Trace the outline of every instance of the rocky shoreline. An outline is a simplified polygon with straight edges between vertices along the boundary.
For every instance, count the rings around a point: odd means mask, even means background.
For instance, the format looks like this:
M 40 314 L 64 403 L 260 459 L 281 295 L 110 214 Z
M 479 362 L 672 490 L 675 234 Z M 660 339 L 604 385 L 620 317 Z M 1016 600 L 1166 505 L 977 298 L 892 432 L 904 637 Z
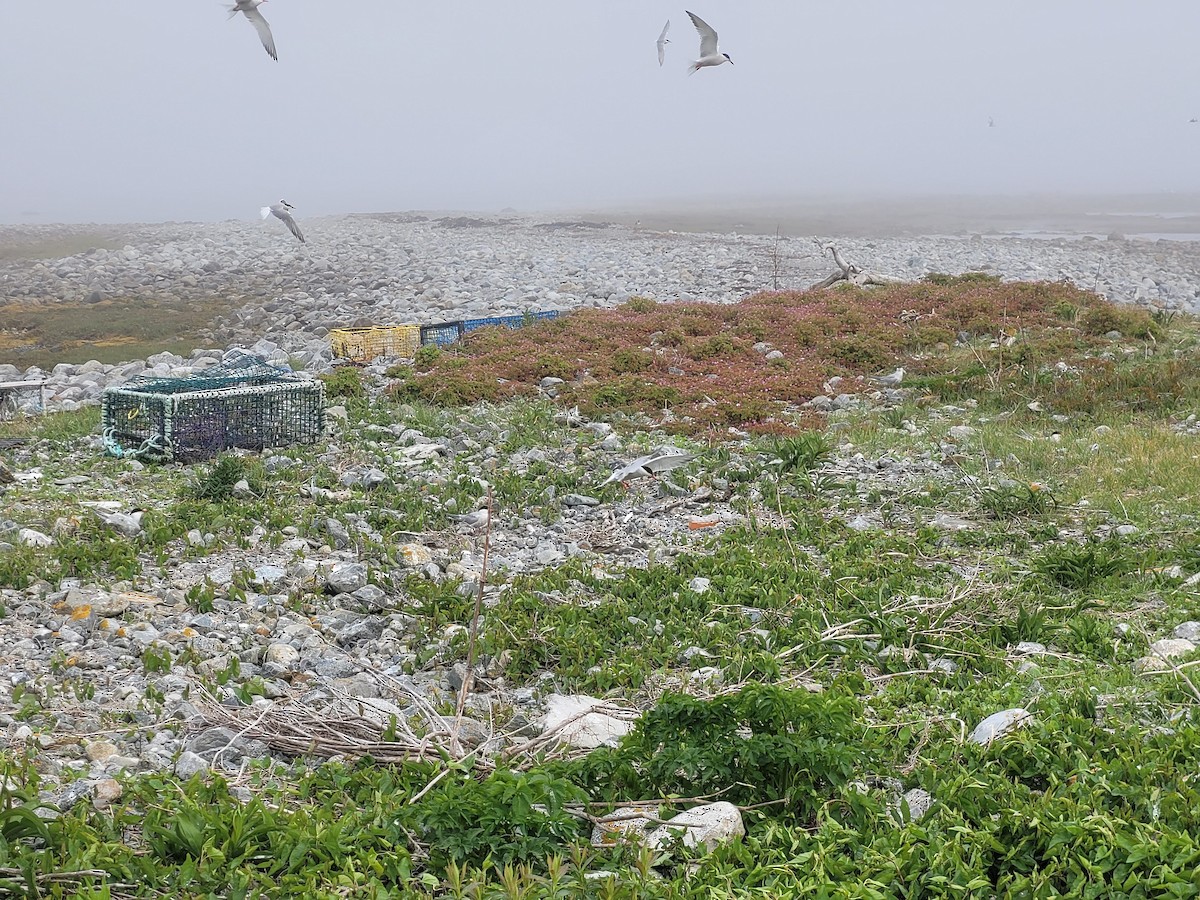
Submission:
M 811 237 L 661 232 L 591 222 L 382 214 L 329 217 L 304 222 L 309 241 L 303 246 L 268 225 L 237 222 L 97 227 L 111 243 L 125 241 L 120 249 L 94 249 L 59 259 L 20 257 L 0 260 L 0 296 L 5 304 L 40 305 L 138 297 L 183 304 L 220 297 L 234 300 L 235 308 L 198 337 L 199 352 L 110 365 L 97 362 L 22 369 L 0 352 L 0 380 L 48 379 L 51 410 L 97 401 L 104 388 L 147 370 L 156 375 L 187 374 L 216 356 L 212 348 L 247 347 L 272 359 L 322 372 L 329 364 L 328 331 L 334 327 L 431 322 L 536 311 L 615 306 L 638 294 L 662 301 L 695 300 L 730 303 L 758 290 L 808 288 L 834 268 Z M 1164 240 L 1011 238 L 977 234 L 915 238 L 844 238 L 836 243 L 848 260 L 879 275 L 912 282 L 932 272 L 986 271 L 1008 280 L 1066 280 L 1116 301 L 1190 313 L 1200 312 L 1200 243 Z M 81 231 L 77 226 L 39 226 L 35 228 L 0 227 L 0 245 L 37 246 Z

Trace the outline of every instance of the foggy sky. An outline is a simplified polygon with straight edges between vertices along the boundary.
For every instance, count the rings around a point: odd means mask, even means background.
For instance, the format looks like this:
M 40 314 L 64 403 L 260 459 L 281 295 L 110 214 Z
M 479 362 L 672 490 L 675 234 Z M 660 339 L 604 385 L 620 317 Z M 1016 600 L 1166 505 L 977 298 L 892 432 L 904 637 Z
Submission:
M 424 209 L 526 210 L 631 205 L 706 195 L 798 195 L 841 191 L 994 193 L 1200 191 L 1200 107 L 1200 2 L 1180 0 L 687 0 L 715 29 L 735 64 L 686 75 L 699 43 L 681 4 L 646 0 L 272 0 L 261 7 L 273 30 L 281 61 L 271 61 L 241 14 L 230 22 L 217 0 L 0 0 L 0 222 L 205 220 L 255 217 L 258 207 L 284 196 L 305 216 L 354 211 Z M 667 17 L 672 23 L 666 66 L 659 69 L 653 43 Z

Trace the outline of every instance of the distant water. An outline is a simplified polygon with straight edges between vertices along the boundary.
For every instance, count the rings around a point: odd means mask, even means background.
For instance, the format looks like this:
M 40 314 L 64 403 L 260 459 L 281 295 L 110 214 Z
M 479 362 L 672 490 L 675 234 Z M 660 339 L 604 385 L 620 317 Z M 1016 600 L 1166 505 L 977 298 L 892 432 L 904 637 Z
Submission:
M 1077 241 L 1089 238 L 1105 240 L 1108 235 L 1099 233 L 1051 231 L 1030 229 L 1003 232 L 993 236 L 1048 240 L 1062 239 Z M 1200 242 L 1200 233 L 1176 232 L 1135 232 L 1131 233 L 1123 233 L 1126 239 L 1152 242 L 1159 240 L 1178 242 Z
M 1106 212 L 1102 213 L 1093 213 L 1087 214 L 1109 217 L 1144 218 L 1173 219 L 1183 219 L 1196 217 L 1200 218 L 1200 212 L 1167 213 L 1155 212 Z

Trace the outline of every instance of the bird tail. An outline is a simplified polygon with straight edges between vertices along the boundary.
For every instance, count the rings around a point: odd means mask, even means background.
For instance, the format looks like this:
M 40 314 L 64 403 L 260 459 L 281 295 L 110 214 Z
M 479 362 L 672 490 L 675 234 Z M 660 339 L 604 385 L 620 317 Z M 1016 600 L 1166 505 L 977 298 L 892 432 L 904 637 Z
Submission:
M 270 207 L 260 207 L 260 214 L 261 218 L 265 220 L 267 218 L 271 215 L 271 211 Z
M 227 19 L 231 19 L 236 15 L 238 11 L 236 5 L 227 5 L 228 15 Z
M 695 74 L 702 67 L 696 63 L 689 64 L 689 75 Z

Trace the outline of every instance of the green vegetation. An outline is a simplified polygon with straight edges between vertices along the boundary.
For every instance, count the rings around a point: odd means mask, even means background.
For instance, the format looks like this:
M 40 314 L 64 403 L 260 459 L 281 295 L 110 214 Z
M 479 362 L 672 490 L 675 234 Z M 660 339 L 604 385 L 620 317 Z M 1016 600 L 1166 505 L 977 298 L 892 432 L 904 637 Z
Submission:
M 199 334 L 212 326 L 214 319 L 233 310 L 238 303 L 231 299 L 180 302 L 143 298 L 108 298 L 94 303 L 56 303 L 45 305 L 11 304 L 0 307 L 0 352 L 6 360 L 22 368 L 36 365 L 48 369 L 58 362 L 82 363 L 92 359 L 105 363 L 117 363 L 166 351 L 188 356 L 195 347 L 207 345 Z
M 19 746 L 0 754 L 0 896 L 159 897 L 575 898 L 1200 897 L 1200 699 L 1193 655 L 1160 673 L 1142 671 L 1149 643 L 1200 614 L 1200 596 L 1186 578 L 1200 571 L 1198 436 L 1179 426 L 1200 404 L 1200 328 L 1188 317 L 1155 320 L 1059 285 L 1000 285 L 986 275 L 873 292 L 759 296 L 738 309 L 634 302 L 612 312 L 586 311 L 500 338 L 486 333 L 393 370 L 382 396 L 355 370 L 352 426 L 339 439 L 336 471 L 322 446 L 289 448 L 294 465 L 270 472 L 252 458 L 228 454 L 192 471 L 152 466 L 141 475 L 148 511 L 138 540 L 116 538 L 80 506 L 130 470 L 99 456 L 81 464 L 97 483 L 65 494 L 49 482 L 21 490 L 23 522 L 50 532 L 58 518 L 79 518 L 54 546 L 0 552 L 0 588 L 73 575 L 137 580 L 167 558 L 236 553 L 257 526 L 268 543 L 287 525 L 324 541 L 329 518 L 356 518 L 379 534 L 353 533 L 355 551 L 374 571 L 396 571 L 397 544 L 480 501 L 479 460 L 501 513 L 519 509 L 570 529 L 561 498 L 581 492 L 644 514 L 618 520 L 629 532 L 570 536 L 593 551 L 524 575 L 498 571 L 478 628 L 478 656 L 508 688 L 593 694 L 643 711 L 621 742 L 583 754 L 519 745 L 523 713 L 497 702 L 488 715 L 511 739 L 499 757 L 468 753 L 386 764 L 371 759 L 324 761 L 314 748 L 284 764 L 251 763 L 238 779 L 122 775 L 123 796 L 105 809 L 85 801 L 58 815 L 36 816 L 44 767 Z M 785 429 L 714 446 L 666 485 L 598 491 L 612 460 L 562 414 L 576 403 L 615 422 L 631 457 L 678 426 L 714 439 L 730 426 L 784 424 Z M 738 804 L 748 833 L 709 853 L 589 843 L 594 819 L 640 801 L 664 819 L 704 799 Z M 465 640 L 441 640 L 448 626 L 470 624 L 475 600 L 453 580 L 435 581 L 398 575 L 413 633 L 405 673 L 466 662 Z M 131 671 L 193 682 L 248 704 L 265 693 L 235 654 L 201 670 L 196 653 L 154 645 L 130 658 Z M 430 436 L 470 436 L 488 455 L 462 450 L 368 489 L 339 475 L 389 462 L 398 448 L 389 426 L 399 422 Z M 819 418 L 796 405 L 838 374 L 845 392 L 871 396 L 879 361 L 909 370 L 897 406 L 877 400 Z M 19 423 L 20 433 L 54 460 L 78 453 L 96 418 L 75 413 Z M 10 715 L 40 730 L 54 729 L 54 683 L 32 679 L 13 687 Z M 252 589 L 244 568 L 229 587 L 200 580 L 181 595 L 189 610 L 212 613 Z M 1029 725 L 985 747 L 965 738 L 989 714 L 1016 706 L 1033 714 Z M 288 596 L 286 608 L 320 621 L 331 601 L 315 583 Z M 557 403 L 523 398 L 547 371 L 575 365 Z M 605 555 L 656 534 L 666 549 L 623 567 Z M 900 803 L 885 781 L 933 795 L 927 814 Z M 788 368 L 768 367 L 751 345 L 765 338 L 785 351 Z M 674 521 L 663 508 L 685 484 L 693 503 Z M 718 506 L 731 520 L 712 530 L 688 530 Z M 84 697 L 95 673 L 80 668 L 69 690 Z M 116 710 L 105 727 L 132 728 L 134 713 Z M 214 534 L 205 546 L 185 541 L 190 528 Z M 252 495 L 232 496 L 242 478 Z
M 1087 413 L 1096 396 L 1119 396 L 1132 407 L 1170 413 L 1200 399 L 1200 375 L 1179 354 L 1178 338 L 1194 343 L 1194 333 L 1139 309 L 1115 305 L 1065 284 L 1003 284 L 993 275 L 970 273 L 959 276 L 930 276 L 924 283 L 876 289 L 845 287 L 822 293 L 775 292 L 752 297 L 733 307 L 699 303 L 659 304 L 636 299 L 615 310 L 584 310 L 510 334 L 470 334 L 454 352 L 422 351 L 411 375 L 393 386 L 394 399 L 452 405 L 533 395 L 546 374 L 565 379 L 557 396 L 591 414 L 619 411 L 656 423 L 666 408 L 674 414 L 665 427 L 677 432 L 720 434 L 730 425 L 770 434 L 806 427 L 798 405 L 822 392 L 830 376 L 843 376 L 839 392 L 866 392 L 874 389 L 866 375 L 903 364 L 913 385 L 946 402 L 973 397 L 995 409 L 1008 408 L 1015 399 L 1039 400 L 1066 413 Z M 768 341 L 785 355 L 769 363 L 751 348 L 757 341 Z M 1136 352 L 1115 353 L 1109 334 L 1115 331 L 1135 342 Z

